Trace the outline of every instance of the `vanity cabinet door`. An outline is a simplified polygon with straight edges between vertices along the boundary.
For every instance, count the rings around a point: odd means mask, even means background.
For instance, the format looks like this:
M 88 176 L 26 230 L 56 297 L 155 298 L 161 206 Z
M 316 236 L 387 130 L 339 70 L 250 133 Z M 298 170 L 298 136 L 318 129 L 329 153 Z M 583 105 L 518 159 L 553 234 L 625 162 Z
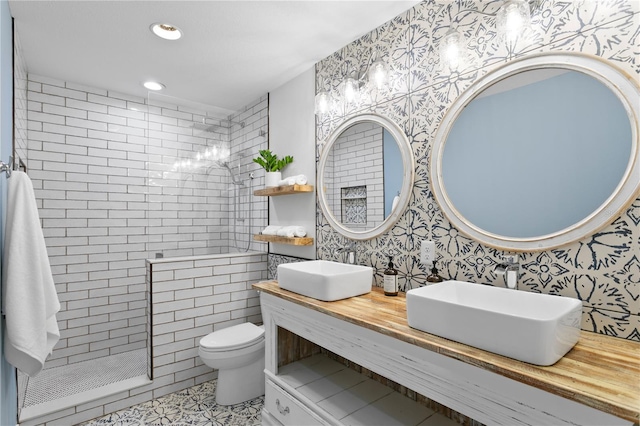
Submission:
M 316 425 L 322 425 L 326 424 L 314 415 L 309 409 L 304 406 L 291 395 L 269 380 L 267 379 L 265 391 L 265 409 L 276 419 L 284 425 L 298 426 L 303 425 L 307 426 Z

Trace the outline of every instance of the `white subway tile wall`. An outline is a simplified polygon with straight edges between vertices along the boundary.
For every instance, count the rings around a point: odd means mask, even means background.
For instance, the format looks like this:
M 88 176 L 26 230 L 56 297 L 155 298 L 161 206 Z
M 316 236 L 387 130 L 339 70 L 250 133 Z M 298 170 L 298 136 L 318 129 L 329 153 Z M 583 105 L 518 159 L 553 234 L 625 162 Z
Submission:
M 267 279 L 268 254 L 259 252 L 220 254 L 170 259 L 151 259 L 146 262 L 147 277 L 146 285 L 148 308 L 153 315 L 148 324 L 147 350 L 153 362 L 148 364 L 148 375 L 154 379 L 150 384 L 56 412 L 21 423 L 22 426 L 76 424 L 212 380 L 217 377 L 217 372 L 202 363 L 198 354 L 199 340 L 210 332 L 240 323 L 251 322 L 258 324 L 262 322 L 258 293 L 251 288 L 252 284 Z
M 202 363 L 198 355 L 199 339 L 214 331 L 243 322 L 262 323 L 258 292 L 252 289 L 252 284 L 267 279 L 267 253 L 249 252 L 236 254 L 203 256 L 187 258 L 149 260 L 151 298 L 152 302 L 152 331 L 153 381 L 163 385 L 154 389 L 154 398 L 216 378 L 217 373 Z
M 161 98 L 145 99 L 29 74 L 26 93 L 28 113 L 28 169 L 33 182 L 55 281 L 62 307 L 58 319 L 62 336 L 46 366 L 51 367 L 147 347 L 147 305 L 144 260 L 160 252 L 165 258 L 229 252 L 234 245 L 255 250 L 266 250 L 265 243 L 252 243 L 250 235 L 266 225 L 266 199 L 253 199 L 249 175 L 258 169 L 250 158 L 267 144 L 268 99 L 266 95 L 227 120 L 210 118 L 204 111 L 168 102 Z M 245 186 L 232 185 L 229 173 L 221 164 L 196 160 L 198 155 L 214 147 L 231 153 L 228 164 Z M 181 165 L 190 161 L 191 167 Z
M 328 159 L 327 168 L 332 171 L 326 177 L 332 189 L 328 193 L 329 205 L 334 213 L 343 216 L 338 218 L 341 222 L 346 223 L 350 229 L 359 230 L 370 229 L 381 224 L 384 220 L 383 139 L 383 128 L 373 123 L 360 123 L 345 130 L 336 142 L 331 154 Z M 354 195 L 345 195 L 347 191 L 359 187 L 367 188 L 361 199 L 356 199 Z M 356 201 L 362 201 L 359 211 L 353 211 L 348 204 Z M 353 220 L 361 215 L 364 221 Z
M 153 364 L 149 363 L 148 372 L 155 377 L 153 384 L 29 421 L 33 424 L 83 421 L 214 378 L 214 373 L 200 363 L 197 353 L 198 338 L 217 328 L 245 321 L 261 322 L 259 302 L 251 284 L 267 277 L 266 254 L 244 254 L 224 260 L 179 260 L 167 270 L 157 272 L 153 286 L 144 261 L 160 252 L 164 257 L 158 265 L 171 265 L 174 257 L 214 255 L 239 250 L 266 250 L 267 244 L 252 241 L 252 235 L 267 225 L 267 198 L 253 196 L 253 189 L 263 186 L 264 174 L 252 160 L 268 143 L 268 99 L 267 95 L 225 120 L 208 118 L 202 111 L 153 98 L 149 100 L 32 75 L 25 76 L 25 126 L 28 130 L 28 146 L 20 156 L 27 164 L 34 187 L 54 277 L 62 308 L 57 318 L 62 336 L 47 364 L 47 368 L 146 347 Z M 198 162 L 198 155 L 213 147 L 230 153 L 227 164 Z M 159 323 L 155 337 L 149 311 Z M 232 184 L 231 172 L 237 184 Z
M 25 164 L 27 163 L 27 130 L 28 126 L 27 121 L 27 72 L 26 67 L 22 53 L 20 37 L 17 32 L 14 32 L 14 69 L 14 138 L 15 156 Z

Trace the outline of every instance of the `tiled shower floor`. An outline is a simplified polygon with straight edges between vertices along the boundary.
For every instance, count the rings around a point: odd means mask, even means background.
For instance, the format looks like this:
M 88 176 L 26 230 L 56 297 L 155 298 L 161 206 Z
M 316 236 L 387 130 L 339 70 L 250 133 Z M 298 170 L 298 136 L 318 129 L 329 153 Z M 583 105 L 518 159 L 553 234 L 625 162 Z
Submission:
M 146 349 L 141 349 L 110 356 L 44 370 L 34 378 L 27 378 L 27 383 L 23 406 L 28 407 L 37 405 L 80 393 L 134 377 L 145 375 L 147 370 Z
M 46 369 L 32 379 L 21 373 L 18 374 L 19 390 L 19 422 L 36 419 L 42 416 L 71 407 L 83 404 L 92 400 L 146 384 L 151 382 L 147 376 L 147 349 L 142 349 Z
M 220 425 L 239 426 L 256 426 L 261 424 L 261 411 L 264 401 L 262 396 L 243 403 L 230 406 L 220 406 L 216 404 L 215 397 L 216 379 L 157 399 L 128 408 L 82 424 L 84 426 L 125 426 L 162 425 L 181 426 L 185 425 L 200 426 L 216 426 Z

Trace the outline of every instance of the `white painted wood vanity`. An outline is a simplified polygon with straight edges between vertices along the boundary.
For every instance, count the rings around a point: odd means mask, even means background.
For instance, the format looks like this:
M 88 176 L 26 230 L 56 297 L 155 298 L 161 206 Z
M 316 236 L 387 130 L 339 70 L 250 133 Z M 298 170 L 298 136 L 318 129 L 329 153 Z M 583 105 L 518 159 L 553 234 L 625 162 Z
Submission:
M 342 420 L 296 388 L 295 364 L 278 368 L 278 327 L 283 328 L 332 352 L 463 414 L 488 425 L 637 425 L 640 411 L 640 343 L 583 332 L 579 344 L 555 365 L 547 367 L 531 365 L 454 342 L 410 328 L 406 321 L 405 299 L 402 295 L 396 298 L 384 297 L 378 288 L 366 295 L 334 302 L 323 302 L 280 289 L 276 282 L 263 282 L 253 286 L 259 291 L 266 336 L 266 390 L 263 424 L 274 425 L 343 424 Z M 335 371 L 330 364 L 313 373 L 320 379 L 323 370 L 328 374 Z

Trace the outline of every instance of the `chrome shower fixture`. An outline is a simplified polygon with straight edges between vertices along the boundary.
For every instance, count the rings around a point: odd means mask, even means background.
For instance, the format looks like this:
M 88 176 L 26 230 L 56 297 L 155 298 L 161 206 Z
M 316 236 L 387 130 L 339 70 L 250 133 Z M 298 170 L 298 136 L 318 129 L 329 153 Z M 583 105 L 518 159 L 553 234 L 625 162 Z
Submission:
M 242 181 L 239 175 L 240 169 L 239 171 L 240 167 L 238 164 L 238 174 L 234 174 L 234 173 L 231 167 L 228 162 L 224 161 L 225 162 L 217 162 L 220 166 L 226 169 L 229 173 L 233 184 L 236 185 L 241 186 L 245 186 L 245 185 Z

